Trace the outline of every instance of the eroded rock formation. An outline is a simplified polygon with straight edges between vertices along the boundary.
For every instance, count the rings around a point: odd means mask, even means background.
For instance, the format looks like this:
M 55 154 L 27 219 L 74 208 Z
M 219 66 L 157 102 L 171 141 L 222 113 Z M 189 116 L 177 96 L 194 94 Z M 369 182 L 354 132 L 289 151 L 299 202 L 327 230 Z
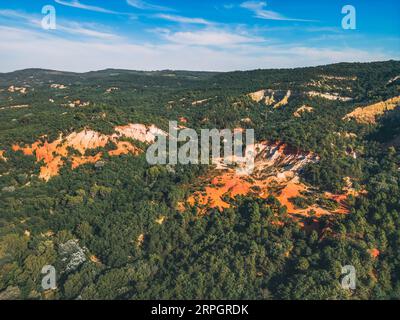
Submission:
M 316 216 L 338 213 L 343 214 L 348 212 L 347 208 L 344 202 L 348 194 L 336 195 L 326 193 L 322 195 L 326 198 L 337 202 L 337 209 L 333 210 L 327 210 L 315 204 L 310 205 L 306 208 L 298 208 L 289 200 L 292 198 L 301 197 L 309 191 L 309 187 L 300 181 L 299 176 L 301 170 L 308 164 L 320 160 L 317 156 L 312 153 L 305 153 L 290 147 L 282 143 L 273 143 L 263 142 L 255 146 L 256 153 L 255 168 L 253 172 L 249 175 L 238 175 L 235 170 L 229 169 L 218 171 L 216 175 L 205 180 L 206 185 L 203 191 L 195 191 L 193 195 L 188 198 L 188 204 L 192 206 L 196 205 L 200 208 L 200 212 L 205 212 L 207 208 L 217 208 L 221 210 L 230 206 L 225 197 L 232 198 L 238 195 L 255 195 L 264 199 L 273 194 L 279 200 L 282 205 L 287 207 L 288 213 L 308 216 L 311 212 Z
M 396 108 L 400 105 L 400 96 L 397 96 L 390 99 L 373 104 L 368 106 L 362 107 L 357 108 L 352 112 L 346 115 L 343 119 L 348 120 L 353 119 L 359 123 L 370 124 L 374 124 L 376 121 L 376 117 L 383 115 L 387 111 L 392 110 Z
M 306 112 L 313 112 L 313 107 L 307 105 L 303 105 L 297 109 L 293 114 L 295 117 L 301 117 L 302 114 Z
M 337 93 L 333 92 L 329 93 L 325 93 L 314 91 L 310 91 L 306 93 L 306 94 L 311 97 L 318 97 L 329 100 L 335 101 L 339 101 L 344 102 L 350 101 L 353 99 L 350 97 L 343 97 L 341 96 Z
M 119 140 L 122 138 L 129 138 L 146 143 L 154 143 L 157 134 L 161 134 L 166 135 L 163 131 L 152 125 L 148 126 L 141 124 L 127 124 L 129 125 L 115 127 L 115 134 L 107 135 L 91 130 L 83 130 L 79 132 L 74 132 L 64 137 L 62 135 L 57 139 L 51 142 L 47 141 L 45 137 L 37 141 L 31 145 L 22 146 L 15 144 L 11 147 L 15 151 L 21 151 L 26 155 L 32 155 L 36 157 L 37 162 L 43 161 L 40 171 L 39 177 L 47 181 L 52 177 L 58 175 L 61 167 L 65 165 L 66 159 L 70 160 L 72 169 L 74 169 L 86 163 L 95 163 L 102 158 L 104 152 L 99 152 L 95 155 L 86 156 L 86 151 L 104 147 L 109 143 L 113 143 L 116 148 L 107 152 L 111 156 L 117 156 L 130 153 L 136 155 L 142 151 L 130 142 Z M 75 151 L 71 156 L 71 150 Z

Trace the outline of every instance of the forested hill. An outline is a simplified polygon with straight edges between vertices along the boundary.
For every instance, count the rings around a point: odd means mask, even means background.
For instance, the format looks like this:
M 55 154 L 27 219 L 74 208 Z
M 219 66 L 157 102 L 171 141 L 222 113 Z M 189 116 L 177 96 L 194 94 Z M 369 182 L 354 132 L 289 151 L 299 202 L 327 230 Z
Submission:
M 186 82 L 188 84 L 191 82 L 198 82 L 212 77 L 218 73 L 214 72 L 199 72 L 166 70 L 160 71 L 138 71 L 130 70 L 110 69 L 80 73 L 57 71 L 53 70 L 35 69 L 26 69 L 8 73 L 0 73 L 0 84 L 7 85 L 10 81 L 17 85 L 32 85 L 34 84 L 39 85 L 54 82 L 68 83 L 86 81 L 108 83 L 119 83 L 130 82 L 137 85 L 165 85 L 169 83 L 171 87 L 180 85 L 178 81 Z
M 319 67 L 225 72 L 104 70 L 82 73 L 30 69 L 0 74 L 0 298 L 61 299 L 200 299 L 365 299 L 400 298 L 400 157 L 399 150 L 400 60 L 369 63 L 343 63 Z M 202 165 L 151 166 L 147 163 L 144 150 L 154 141 L 149 133 L 167 129 L 169 120 L 178 121 L 180 128 L 254 128 L 257 142 L 262 148 L 256 162 L 257 175 L 240 179 L 229 172 Z M 343 289 L 340 284 L 341 266 L 352 265 L 357 269 L 357 290 Z M 41 268 L 50 264 L 57 269 L 57 290 L 41 289 Z

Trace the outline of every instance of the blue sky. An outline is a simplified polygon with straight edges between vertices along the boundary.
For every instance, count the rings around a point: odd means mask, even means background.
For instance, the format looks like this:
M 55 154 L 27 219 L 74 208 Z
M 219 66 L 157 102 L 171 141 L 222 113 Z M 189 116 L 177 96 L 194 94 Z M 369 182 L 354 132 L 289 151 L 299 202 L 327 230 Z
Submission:
M 309 66 L 346 61 L 370 61 L 394 59 L 400 60 L 400 0 L 267 0 L 263 1 L 211 0 L 33 0 L 0 0 L 0 72 L 4 72 L 33 67 L 73 71 L 85 71 L 112 68 L 147 70 L 174 69 L 187 70 L 215 70 L 220 71 Z M 56 30 L 45 30 L 41 27 L 42 7 L 50 4 L 56 8 Z M 342 8 L 347 4 L 356 8 L 356 30 L 346 30 L 342 28 Z

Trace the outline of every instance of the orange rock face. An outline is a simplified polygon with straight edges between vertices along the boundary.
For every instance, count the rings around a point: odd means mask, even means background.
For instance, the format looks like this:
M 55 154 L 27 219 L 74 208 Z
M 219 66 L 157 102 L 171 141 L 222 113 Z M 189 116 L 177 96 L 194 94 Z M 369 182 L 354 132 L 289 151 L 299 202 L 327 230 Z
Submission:
M 70 159 L 72 163 L 72 170 L 84 164 L 98 162 L 102 157 L 103 153 L 99 152 L 94 156 L 85 156 L 86 151 L 105 147 L 110 141 L 116 145 L 116 149 L 112 150 L 108 152 L 110 156 L 118 156 L 124 154 L 129 154 L 137 155 L 142 151 L 129 142 L 125 141 L 119 141 L 120 138 L 125 137 L 131 138 L 143 142 L 154 142 L 156 133 L 163 132 L 154 126 L 147 127 L 141 124 L 129 124 L 129 125 L 115 128 L 116 133 L 111 135 L 107 135 L 91 130 L 83 130 L 79 132 L 73 132 L 64 138 L 61 136 L 52 142 L 43 139 L 32 144 L 22 147 L 17 144 L 12 146 L 12 150 L 17 151 L 21 151 L 26 155 L 32 155 L 36 157 L 37 162 L 43 161 L 44 165 L 40 169 L 40 173 L 39 177 L 47 181 L 52 177 L 58 175 L 60 169 L 65 163 L 65 159 Z M 70 155 L 70 149 L 76 150 L 77 154 Z
M 312 209 L 316 216 L 326 215 L 333 213 L 344 214 L 348 212 L 344 201 L 348 195 L 338 195 L 325 194 L 326 198 L 334 200 L 339 204 L 339 208 L 332 212 L 317 206 L 313 205 L 305 209 L 296 208 L 289 199 L 295 197 L 301 197 L 303 192 L 307 191 L 308 187 L 299 181 L 298 172 L 307 164 L 317 160 L 316 156 L 310 153 L 306 154 L 289 147 L 283 143 L 271 144 L 265 142 L 256 146 L 257 154 L 255 162 L 255 169 L 251 175 L 237 175 L 235 170 L 231 169 L 222 170 L 219 175 L 215 176 L 208 182 L 203 191 L 196 191 L 193 195 L 188 198 L 188 204 L 192 206 L 196 205 L 200 208 L 200 212 L 204 212 L 208 208 L 218 208 L 220 211 L 231 206 L 225 199 L 231 199 L 238 195 L 255 195 L 264 199 L 273 194 L 280 201 L 281 205 L 286 206 L 288 213 L 307 216 Z

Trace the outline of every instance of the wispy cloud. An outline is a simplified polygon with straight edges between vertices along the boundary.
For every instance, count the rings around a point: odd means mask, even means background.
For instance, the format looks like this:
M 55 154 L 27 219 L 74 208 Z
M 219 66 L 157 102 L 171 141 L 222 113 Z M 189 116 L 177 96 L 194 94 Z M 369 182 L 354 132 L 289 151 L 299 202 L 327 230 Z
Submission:
M 200 13 L 195 17 L 143 1 L 128 0 L 131 6 L 130 11 L 144 10 L 138 16 L 144 21 L 133 21 L 121 18 L 129 17 L 130 13 L 121 13 L 117 16 L 90 15 L 90 20 L 74 21 L 73 10 L 57 17 L 57 29 L 45 31 L 41 28 L 42 14 L 16 10 L 0 9 L 0 72 L 31 67 L 37 67 L 75 71 L 84 71 L 108 68 L 119 68 L 148 70 L 165 69 L 208 70 L 226 71 L 265 68 L 280 68 L 319 65 L 337 62 L 366 61 L 400 59 L 399 52 L 398 39 L 374 39 L 363 33 L 357 33 L 357 41 L 338 27 L 308 24 L 301 28 L 295 28 L 294 24 L 279 24 L 271 26 L 248 23 L 233 23 L 234 14 L 250 14 L 262 19 L 305 21 L 300 19 L 289 18 L 275 11 L 266 10 L 266 3 L 254 0 L 235 4 L 231 12 L 224 12 L 231 15 L 227 20 L 214 14 L 214 22 L 201 17 L 207 17 L 206 12 Z M 90 5 L 97 2 L 86 0 L 55 0 L 58 4 L 103 13 L 116 13 L 108 9 Z M 149 29 L 153 34 L 146 33 Z
M 8 9 L 2 9 L 4 10 L 0 10 L 0 17 L 3 18 L 8 19 L 12 19 L 13 21 L 18 20 L 22 20 L 33 25 L 37 25 L 38 26 L 40 25 L 40 21 L 39 17 L 31 14 L 29 14 L 19 11 Z
M 185 17 L 176 15 L 164 14 L 156 14 L 155 17 L 166 20 L 180 23 L 189 24 L 209 25 L 211 25 L 215 24 L 215 23 L 202 18 L 197 18 Z
M 246 39 L 228 37 L 228 43 L 239 43 L 235 49 L 216 47 L 187 45 L 179 43 L 157 44 L 146 44 L 132 43 L 123 39 L 108 42 L 100 41 L 83 42 L 75 38 L 67 39 L 53 36 L 53 33 L 43 33 L 30 28 L 23 29 L 0 26 L 0 72 L 9 71 L 31 67 L 75 71 L 85 71 L 109 68 L 121 68 L 139 70 L 183 69 L 190 70 L 213 70 L 220 71 L 307 66 L 346 61 L 363 61 L 386 60 L 390 58 L 399 58 L 398 54 L 392 55 L 382 50 L 363 50 L 348 48 L 323 48 L 299 46 L 266 46 L 255 43 L 247 43 L 239 44 Z M 198 36 L 188 35 L 175 35 L 187 39 L 192 39 L 188 43 L 198 39 Z M 213 42 L 219 42 L 222 37 L 218 36 Z
M 290 18 L 283 15 L 277 12 L 264 9 L 267 7 L 267 3 L 262 1 L 247 1 L 242 3 L 241 3 L 240 7 L 251 11 L 255 13 L 255 17 L 258 18 L 268 20 L 294 21 L 301 21 L 308 22 L 306 21 L 311 21 L 313 20 L 309 20 L 294 18 Z
M 58 19 L 56 29 L 51 32 L 58 34 L 65 33 L 82 36 L 86 38 L 88 37 L 101 39 L 106 40 L 115 40 L 121 38 L 121 37 L 109 31 L 100 31 L 108 28 L 105 26 L 93 23 L 85 23 L 68 20 Z M 28 26 L 41 30 L 41 16 L 30 14 L 24 12 L 6 9 L 7 10 L 0 10 L 0 18 L 10 19 L 14 22 L 20 24 L 22 23 Z
M 114 40 L 121 39 L 120 36 L 110 32 L 103 31 L 99 31 L 101 28 L 101 26 L 93 24 L 88 24 L 70 21 L 61 24 L 59 23 L 57 27 L 58 30 L 71 34 L 100 39 L 105 40 Z
M 230 46 L 242 44 L 256 43 L 260 43 L 265 41 L 265 39 L 245 34 L 241 34 L 229 31 L 222 30 L 216 29 L 212 29 L 193 31 L 186 31 L 172 32 L 167 29 L 159 29 L 157 30 L 163 38 L 171 42 L 184 45 L 199 46 L 216 46 L 222 48 L 226 46 Z
M 61 5 L 77 8 L 85 10 L 103 13 L 114 14 L 118 14 L 120 13 L 110 10 L 100 7 L 96 6 L 88 5 L 82 3 L 78 0 L 55 0 L 55 2 Z
M 156 5 L 140 0 L 127 0 L 127 4 L 135 8 L 143 10 L 165 11 L 169 11 L 172 9 L 162 6 Z

